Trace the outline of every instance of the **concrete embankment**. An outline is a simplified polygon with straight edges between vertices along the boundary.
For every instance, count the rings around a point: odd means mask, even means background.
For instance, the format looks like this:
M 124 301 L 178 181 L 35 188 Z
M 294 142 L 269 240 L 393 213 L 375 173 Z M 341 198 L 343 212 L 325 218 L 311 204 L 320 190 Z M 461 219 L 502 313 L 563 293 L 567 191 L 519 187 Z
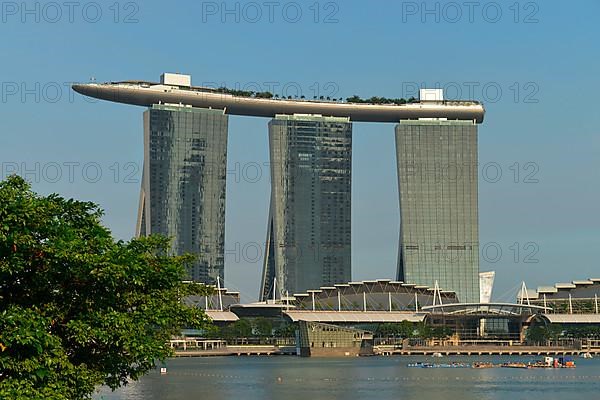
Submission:
M 189 349 L 184 351 L 180 350 L 175 351 L 175 357 L 198 357 L 231 356 L 261 356 L 284 355 L 296 355 L 296 348 L 291 346 L 247 345 L 242 345 L 238 346 L 228 346 L 224 348 L 209 350 L 197 350 Z
M 403 355 L 410 356 L 414 355 L 429 356 L 438 353 L 442 355 L 461 355 L 465 356 L 478 355 L 513 355 L 517 356 L 530 355 L 536 355 L 540 356 L 545 355 L 555 356 L 562 355 L 578 355 L 583 352 L 588 352 L 591 354 L 600 354 L 600 349 L 581 350 L 570 347 L 553 347 L 531 346 L 462 346 L 442 347 L 438 346 L 434 347 L 421 347 L 395 348 L 392 346 L 376 346 L 373 352 L 377 355 Z

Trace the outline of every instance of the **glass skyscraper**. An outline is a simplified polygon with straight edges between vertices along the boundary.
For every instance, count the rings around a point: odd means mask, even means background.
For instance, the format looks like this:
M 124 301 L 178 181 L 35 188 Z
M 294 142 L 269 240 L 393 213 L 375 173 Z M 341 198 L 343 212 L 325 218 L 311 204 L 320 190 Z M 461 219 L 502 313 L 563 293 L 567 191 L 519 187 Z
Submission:
M 420 120 L 406 120 L 399 123 L 396 128 L 396 143 L 400 199 L 400 232 L 398 266 L 398 280 L 432 287 L 437 279 L 442 290 L 455 290 L 461 302 L 479 302 L 479 268 L 477 127 L 474 121 Z
M 265 259 L 260 296 L 264 300 L 273 296 L 275 284 L 279 296 L 287 292 L 291 295 L 322 286 L 351 281 L 351 174 L 352 152 L 352 125 L 348 118 L 314 116 L 310 115 L 279 115 L 269 123 L 271 174 L 271 198 Z
M 192 253 L 198 257 L 189 270 L 190 279 L 199 282 L 215 284 L 217 277 L 224 278 L 224 245 L 228 117 L 223 111 L 171 105 L 154 105 L 144 113 L 144 164 L 137 229 L 137 236 L 161 234 L 172 238 L 172 250 L 174 254 Z

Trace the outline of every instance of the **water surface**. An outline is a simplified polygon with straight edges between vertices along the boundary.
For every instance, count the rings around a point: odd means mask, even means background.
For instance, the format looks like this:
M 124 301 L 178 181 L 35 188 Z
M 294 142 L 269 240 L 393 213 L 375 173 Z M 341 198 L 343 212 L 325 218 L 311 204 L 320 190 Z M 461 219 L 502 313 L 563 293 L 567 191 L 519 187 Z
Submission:
M 459 361 L 469 363 L 478 360 L 498 363 L 508 361 L 535 361 L 541 357 L 449 357 L 435 360 L 425 357 L 382 357 L 327 359 L 275 356 L 271 357 L 228 357 L 171 359 L 166 364 L 167 376 L 154 371 L 114 393 L 103 388 L 95 398 L 107 400 L 187 400 L 191 399 L 214 400 L 259 400 L 282 399 L 286 400 L 365 399 L 385 400 L 393 399 L 446 400 L 505 400 L 536 399 L 553 400 L 600 399 L 600 359 L 587 360 L 576 358 L 577 369 L 538 369 L 534 370 L 512 369 L 432 369 L 408 368 L 406 364 L 419 361 L 438 362 Z

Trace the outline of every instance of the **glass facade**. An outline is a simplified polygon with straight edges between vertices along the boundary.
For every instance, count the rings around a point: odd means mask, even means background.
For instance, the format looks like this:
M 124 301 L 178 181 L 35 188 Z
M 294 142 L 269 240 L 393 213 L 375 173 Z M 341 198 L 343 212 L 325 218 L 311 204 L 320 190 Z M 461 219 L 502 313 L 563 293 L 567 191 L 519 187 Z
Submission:
M 227 146 L 228 118 L 222 110 L 201 109 L 183 106 L 154 105 L 144 113 L 144 166 L 138 218 L 137 235 L 161 234 L 172 238 L 172 249 L 174 254 L 192 253 L 198 257 L 189 270 L 191 280 L 215 285 L 217 277 L 224 278 L 224 249 Z
M 280 295 L 289 291 L 290 295 L 325 285 L 347 282 L 351 279 L 351 193 L 352 125 L 347 118 L 340 118 L 302 115 L 286 116 L 281 115 L 272 120 L 269 125 L 271 168 L 271 199 L 265 260 L 260 296 L 263 300 L 272 297 L 275 284 Z
M 400 199 L 400 232 L 398 266 L 398 280 L 432 287 L 437 279 L 442 290 L 455 290 L 461 302 L 478 302 L 480 298 L 479 285 L 478 183 L 477 127 L 473 121 L 417 120 L 411 121 L 401 121 L 396 128 L 396 143 Z

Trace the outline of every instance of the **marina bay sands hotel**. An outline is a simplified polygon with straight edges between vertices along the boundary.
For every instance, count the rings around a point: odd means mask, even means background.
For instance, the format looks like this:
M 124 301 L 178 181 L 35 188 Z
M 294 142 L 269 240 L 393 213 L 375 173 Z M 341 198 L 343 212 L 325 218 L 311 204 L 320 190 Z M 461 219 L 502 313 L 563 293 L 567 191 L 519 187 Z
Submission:
M 144 113 L 144 164 L 136 235 L 162 234 L 173 238 L 173 251 L 178 254 L 187 252 L 199 256 L 190 270 L 192 280 L 211 284 L 224 277 L 225 221 L 228 121 L 229 115 L 268 117 L 271 175 L 271 200 L 260 298 L 265 301 L 274 292 L 293 294 L 351 281 L 351 229 L 352 121 L 395 123 L 396 150 L 398 170 L 400 221 L 397 280 L 432 287 L 436 280 L 443 289 L 455 291 L 462 302 L 479 302 L 478 172 L 477 125 L 483 122 L 485 108 L 477 101 L 446 101 L 441 90 L 422 90 L 419 100 L 381 103 L 278 99 L 263 93 L 243 93 L 227 90 L 192 86 L 191 76 L 165 73 L 159 82 L 131 81 L 105 83 L 75 84 L 72 89 L 84 95 L 110 101 L 147 107 Z

